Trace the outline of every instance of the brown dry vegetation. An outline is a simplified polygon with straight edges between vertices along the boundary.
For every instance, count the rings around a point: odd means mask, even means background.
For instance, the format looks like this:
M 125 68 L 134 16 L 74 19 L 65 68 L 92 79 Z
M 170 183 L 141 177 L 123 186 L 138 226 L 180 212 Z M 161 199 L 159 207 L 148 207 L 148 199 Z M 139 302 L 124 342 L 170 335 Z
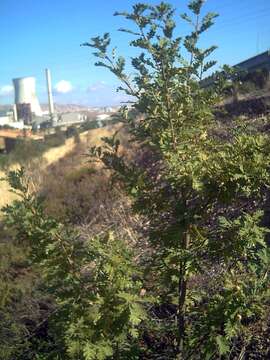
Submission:
M 64 145 L 51 149 L 44 153 L 42 157 L 34 159 L 26 164 L 27 175 L 30 180 L 33 191 L 38 193 L 44 198 L 46 212 L 62 222 L 70 223 L 78 227 L 83 234 L 93 236 L 112 229 L 120 236 L 135 244 L 137 236 L 137 228 L 141 226 L 138 218 L 131 213 L 130 201 L 123 193 L 120 186 L 111 182 L 110 172 L 101 168 L 101 163 L 91 162 L 88 154 L 91 147 L 103 144 L 102 138 L 112 136 L 116 131 L 121 143 L 120 151 L 128 157 L 133 153 L 128 138 L 127 132 L 123 129 L 121 123 L 81 133 L 79 141 L 74 139 L 67 139 Z M 0 207 L 11 202 L 16 198 L 15 194 L 10 192 L 6 181 L 2 181 L 0 192 Z M 20 165 L 14 165 L 14 169 Z
M 69 154 L 71 154 L 78 145 L 73 137 L 66 140 L 64 145 L 59 146 L 55 148 L 50 149 L 44 153 L 40 159 L 35 159 L 30 161 L 26 166 L 28 170 L 28 174 L 34 179 L 34 186 L 36 187 L 41 180 L 40 179 L 47 176 L 49 170 L 51 165 L 55 164 Z M 80 134 L 80 142 L 85 145 L 85 149 L 92 146 L 96 145 L 100 145 L 102 137 L 108 136 L 114 133 L 117 129 L 118 131 L 119 125 L 114 125 L 103 128 L 91 130 Z M 16 198 L 15 194 L 10 192 L 10 189 L 6 181 L 1 181 L 0 186 L 0 208 L 12 202 Z M 0 178 L 5 178 L 5 172 L 0 170 Z M 16 169 L 20 165 L 13 165 L 11 169 Z M 77 165 L 78 167 L 82 162 L 82 157 L 80 161 Z
M 83 236 L 95 236 L 109 230 L 114 230 L 117 235 L 131 243 L 135 244 L 137 240 L 137 229 L 141 227 L 139 219 L 131 213 L 130 200 L 124 195 L 120 185 L 112 182 L 109 171 L 101 167 L 99 163 L 91 162 L 90 158 L 87 154 L 92 146 L 97 146 L 101 144 L 101 138 L 112 135 L 117 131 L 122 145 L 120 151 L 130 154 L 130 145 L 125 131 L 121 128 L 120 124 L 99 129 L 93 130 L 81 136 L 81 142 L 77 143 L 67 154 L 56 162 L 52 162 L 46 169 L 38 179 L 34 179 L 34 183 L 38 184 L 41 196 L 45 198 L 45 208 L 48 213 L 62 222 L 72 224 L 77 227 Z M 31 174 L 35 178 L 35 171 Z

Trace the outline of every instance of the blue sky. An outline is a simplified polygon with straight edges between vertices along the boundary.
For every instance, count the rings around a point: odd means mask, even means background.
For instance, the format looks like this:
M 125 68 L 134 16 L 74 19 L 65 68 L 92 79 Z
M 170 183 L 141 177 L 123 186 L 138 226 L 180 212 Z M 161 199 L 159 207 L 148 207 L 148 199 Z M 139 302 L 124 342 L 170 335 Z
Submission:
M 134 55 L 134 50 L 126 44 L 130 35 L 117 32 L 116 30 L 129 24 L 123 19 L 112 15 L 117 10 L 129 10 L 136 1 L 126 0 L 45 0 L 0 0 L 0 42 L 1 46 L 0 67 L 0 104 L 13 102 L 13 96 L 11 91 L 12 77 L 34 76 L 37 80 L 37 92 L 41 103 L 46 102 L 46 94 L 44 70 L 47 67 L 51 68 L 55 100 L 60 103 L 77 103 L 93 105 L 109 105 L 119 103 L 122 96 L 114 92 L 118 82 L 104 69 L 94 67 L 94 59 L 89 48 L 83 48 L 79 45 L 92 37 L 107 31 L 111 33 L 113 43 L 117 45 L 119 54 L 129 57 Z M 220 66 L 225 63 L 232 65 L 238 62 L 270 48 L 270 0 L 207 0 L 204 11 L 217 11 L 220 15 L 215 25 L 202 40 L 202 46 L 208 46 L 214 44 L 220 46 L 214 55 Z M 177 9 L 177 15 L 186 11 L 187 0 L 170 0 Z M 188 29 L 179 18 L 178 31 L 184 35 Z M 159 2 L 150 0 L 149 3 L 155 4 Z

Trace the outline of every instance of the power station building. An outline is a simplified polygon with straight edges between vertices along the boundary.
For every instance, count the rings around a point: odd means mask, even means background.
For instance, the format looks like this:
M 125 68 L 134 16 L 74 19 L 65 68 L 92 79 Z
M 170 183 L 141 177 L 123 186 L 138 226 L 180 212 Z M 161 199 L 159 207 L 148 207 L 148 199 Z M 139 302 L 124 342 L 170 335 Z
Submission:
M 41 116 L 43 113 L 40 106 L 36 93 L 36 81 L 34 77 L 25 77 L 13 79 L 14 88 L 15 96 L 15 103 L 17 115 L 19 119 L 23 120 L 26 125 L 30 125 L 32 122 L 32 115 Z
M 14 104 L 13 109 L 8 107 L 8 111 L 3 111 L 3 114 L 0 114 L 0 127 L 4 127 L 7 126 L 21 129 L 26 128 L 38 129 L 45 128 L 69 126 L 73 124 L 78 124 L 87 120 L 87 115 L 80 111 L 67 111 L 55 112 L 54 107 L 51 76 L 50 69 L 45 69 L 48 101 L 48 111 L 42 111 L 36 92 L 36 79 L 33 77 L 22 77 L 13 79 L 14 93 Z

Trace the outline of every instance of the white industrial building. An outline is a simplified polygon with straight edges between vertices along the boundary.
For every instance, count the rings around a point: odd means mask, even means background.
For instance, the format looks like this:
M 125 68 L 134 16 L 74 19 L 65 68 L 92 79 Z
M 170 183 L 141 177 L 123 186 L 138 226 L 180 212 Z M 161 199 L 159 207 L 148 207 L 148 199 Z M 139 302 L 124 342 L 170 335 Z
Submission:
M 3 112 L 0 113 L 0 127 L 7 126 L 12 127 L 18 129 L 23 129 L 24 127 L 25 126 L 23 121 L 17 121 L 16 115 L 14 111 L 10 110 Z
M 19 129 L 23 130 L 21 129 L 25 128 L 25 125 L 23 121 L 14 121 L 10 120 L 10 117 L 6 116 L 0 116 L 0 126 L 8 126 L 12 128 Z
M 63 125 L 75 123 L 80 123 L 87 120 L 87 116 L 77 112 L 66 112 L 68 113 L 63 113 L 59 115 L 57 122 L 60 125 L 64 124 Z
M 0 116 L 0 126 L 3 126 L 8 124 L 12 121 L 10 121 L 10 117 L 5 115 L 4 116 Z

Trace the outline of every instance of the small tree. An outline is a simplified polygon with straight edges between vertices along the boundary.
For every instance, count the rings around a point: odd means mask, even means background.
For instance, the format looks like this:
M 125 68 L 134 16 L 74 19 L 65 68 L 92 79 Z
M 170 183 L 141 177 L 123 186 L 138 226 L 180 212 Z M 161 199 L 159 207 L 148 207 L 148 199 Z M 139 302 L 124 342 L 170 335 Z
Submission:
M 176 36 L 175 10 L 168 4 L 163 2 L 155 6 L 139 3 L 133 6 L 132 12 L 115 13 L 131 21 L 133 25 L 131 29 L 119 29 L 135 37 L 129 44 L 141 50 L 137 57 L 132 58 L 132 64 L 136 74 L 132 77 L 125 73 L 125 58 L 117 57 L 115 48 L 110 52 L 110 37 L 108 33 L 94 38 L 84 45 L 95 49 L 94 55 L 100 60 L 95 65 L 104 67 L 114 73 L 122 83 L 120 89 L 134 99 L 133 109 L 143 115 L 135 120 L 129 116 L 127 108 L 123 107 L 123 117 L 130 130 L 132 136 L 143 151 L 149 153 L 147 165 L 142 165 L 140 161 L 130 163 L 118 155 L 119 142 L 107 138 L 107 147 L 92 149 L 91 154 L 99 157 L 106 166 L 115 171 L 115 175 L 126 185 L 126 189 L 134 200 L 134 210 L 145 217 L 148 234 L 154 252 L 150 270 L 153 282 L 148 287 L 162 303 L 176 304 L 175 351 L 173 358 L 209 359 L 227 353 L 234 348 L 236 338 L 246 333 L 249 321 L 262 315 L 267 289 L 269 258 L 264 239 L 266 230 L 260 226 L 260 203 L 264 198 L 264 190 L 269 184 L 269 137 L 250 133 L 243 126 L 227 131 L 224 137 L 219 136 L 220 125 L 215 118 L 212 107 L 220 100 L 221 81 L 213 89 L 201 89 L 200 82 L 204 73 L 216 63 L 206 58 L 215 50 L 215 46 L 204 49 L 199 49 L 199 38 L 212 24 L 217 14 L 211 13 L 201 16 L 204 0 L 193 0 L 188 5 L 191 15 L 183 14 L 182 18 L 192 26 L 192 33 L 182 38 Z
M 9 172 L 8 180 L 13 190 L 20 198 L 11 205 L 4 208 L 5 224 L 14 230 L 19 241 L 28 244 L 30 253 L 30 262 L 39 273 L 43 282 L 43 288 L 55 303 L 55 308 L 45 321 L 49 322 L 49 332 L 48 339 L 44 339 L 44 344 L 40 344 L 41 350 L 36 346 L 33 352 L 38 359 L 64 359 L 103 360 L 113 356 L 117 359 L 132 358 L 137 352 L 136 339 L 138 335 L 138 326 L 145 317 L 142 305 L 140 274 L 133 261 L 132 249 L 128 249 L 124 241 L 116 240 L 111 232 L 105 236 L 82 240 L 79 232 L 60 223 L 45 213 L 41 199 L 35 194 L 30 193 L 28 181 L 22 169 Z M 17 356 L 21 359 L 34 358 L 25 351 Z M 35 339 L 35 332 L 24 340 Z

